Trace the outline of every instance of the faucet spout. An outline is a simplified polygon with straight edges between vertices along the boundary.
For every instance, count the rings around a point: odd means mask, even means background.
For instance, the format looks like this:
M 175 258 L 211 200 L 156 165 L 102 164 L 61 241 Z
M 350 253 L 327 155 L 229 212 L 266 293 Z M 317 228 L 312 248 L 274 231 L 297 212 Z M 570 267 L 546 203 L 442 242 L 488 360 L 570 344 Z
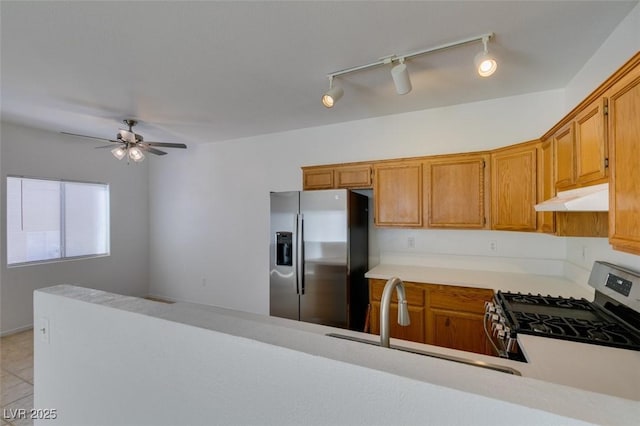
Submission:
M 391 299 L 394 288 L 396 289 L 398 301 L 398 324 L 402 326 L 406 326 L 410 325 L 410 320 L 404 285 L 400 278 L 394 277 L 387 281 L 384 288 L 381 300 L 380 309 L 380 331 L 381 347 L 390 347 L 390 326 L 389 315 Z

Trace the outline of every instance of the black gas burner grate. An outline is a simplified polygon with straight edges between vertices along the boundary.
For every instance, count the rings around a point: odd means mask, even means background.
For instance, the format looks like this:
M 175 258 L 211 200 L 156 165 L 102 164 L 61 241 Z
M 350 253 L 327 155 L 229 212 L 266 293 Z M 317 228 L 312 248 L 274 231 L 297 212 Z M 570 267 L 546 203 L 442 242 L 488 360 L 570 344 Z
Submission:
M 547 336 L 562 339 L 593 343 L 626 348 L 640 347 L 640 338 L 625 328 L 614 322 L 597 321 L 531 313 L 513 312 L 512 316 L 516 323 L 516 329 L 518 333 Z
M 578 299 L 514 293 L 506 293 L 498 292 L 496 300 L 504 312 L 510 328 L 516 333 L 527 334 L 635 350 L 640 350 L 640 334 L 615 319 L 593 303 L 583 299 Z
M 528 294 L 528 295 L 509 293 L 502 293 L 506 302 L 512 304 L 536 305 L 541 306 L 548 306 L 571 309 L 576 309 L 588 311 L 592 311 L 591 303 L 584 299 L 566 298 Z

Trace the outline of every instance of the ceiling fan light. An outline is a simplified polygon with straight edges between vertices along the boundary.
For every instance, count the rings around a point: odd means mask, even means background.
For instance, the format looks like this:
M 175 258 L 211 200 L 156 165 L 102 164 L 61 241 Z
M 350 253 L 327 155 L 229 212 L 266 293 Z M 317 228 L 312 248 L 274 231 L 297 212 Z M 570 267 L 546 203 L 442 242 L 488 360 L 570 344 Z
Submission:
M 112 149 L 111 152 L 118 160 L 122 160 L 127 154 L 127 150 L 122 147 L 119 147 Z
M 130 147 L 128 151 L 129 158 L 135 162 L 139 162 L 143 161 L 145 157 L 140 148 L 136 147 Z
M 344 92 L 341 87 L 331 87 L 322 97 L 322 102 L 324 106 L 328 108 L 332 108 L 337 101 L 342 97 Z
M 402 95 L 409 93 L 412 89 L 412 87 L 406 64 L 402 62 L 392 68 L 391 73 L 396 89 L 397 94 Z

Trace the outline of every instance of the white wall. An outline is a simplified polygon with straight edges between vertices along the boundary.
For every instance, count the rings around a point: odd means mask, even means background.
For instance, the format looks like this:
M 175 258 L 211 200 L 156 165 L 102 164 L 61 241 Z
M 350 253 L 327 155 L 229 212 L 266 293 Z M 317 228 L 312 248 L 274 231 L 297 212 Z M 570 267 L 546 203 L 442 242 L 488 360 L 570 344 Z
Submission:
M 483 150 L 538 138 L 562 116 L 563 91 L 557 90 L 519 96 L 293 131 L 219 143 L 194 146 L 150 164 L 151 252 L 151 293 L 162 297 L 204 303 L 259 313 L 268 313 L 269 191 L 301 190 L 301 166 L 309 165 Z M 435 231 L 415 231 L 416 251 L 408 255 L 451 254 L 451 245 L 442 248 L 432 242 L 447 240 L 447 232 L 468 255 L 542 258 L 556 262 L 565 258 L 565 241 L 561 238 L 547 238 L 526 233 Z M 372 237 L 379 242 L 380 257 L 399 251 L 405 231 L 385 230 Z M 489 240 L 497 240 L 498 252 L 488 253 Z M 319 113 L 340 114 L 339 104 L 333 112 L 319 109 Z M 518 235 L 517 252 L 512 251 L 514 235 Z M 397 244 L 387 244 L 394 239 L 398 235 Z M 509 261 L 502 259 L 492 267 Z
M 640 50 L 640 3 L 631 12 L 608 38 L 587 63 L 566 87 L 566 108 L 567 112 L 572 109 L 624 63 Z M 567 238 L 567 275 L 573 279 L 583 280 L 591 266 L 594 260 L 604 260 L 640 271 L 640 257 L 612 250 L 606 238 Z
M 30 327 L 33 319 L 32 300 L 34 290 L 56 284 L 75 283 L 121 294 L 142 296 L 148 294 L 148 171 L 145 163 L 132 165 L 117 161 L 107 150 L 94 150 L 99 144 L 86 140 L 3 122 L 0 129 L 1 147 L 1 217 L 0 228 L 4 231 L 6 224 L 5 195 L 7 175 L 20 175 L 39 178 L 53 178 L 110 183 L 111 202 L 111 256 L 98 258 L 7 268 L 5 252 L 7 242 L 2 239 L 1 249 L 0 292 L 0 333 L 4 334 Z
M 234 335 L 60 296 L 36 292 L 36 317 L 48 319 L 48 341 L 35 337 L 35 391 L 34 404 L 37 409 L 56 409 L 56 419 L 36 421 L 36 425 L 86 426 L 91 425 L 367 425 L 417 424 L 454 425 L 506 425 L 587 424 L 579 420 L 393 374 Z M 256 322 L 273 339 L 282 341 L 285 329 L 309 347 L 317 347 L 325 337 L 277 326 L 268 327 Z M 479 380 L 477 376 L 499 384 L 508 379 L 487 371 L 468 371 L 466 366 L 444 365 L 460 376 L 455 367 L 463 369 L 466 380 Z M 388 354 L 372 353 L 379 348 L 362 345 L 364 362 L 370 357 L 392 357 L 418 365 L 418 356 L 404 353 Z M 555 396 L 561 395 L 572 402 L 585 398 L 578 391 L 567 387 L 553 387 Z M 549 405 L 539 384 L 529 384 L 529 399 Z M 185 316 L 201 324 L 207 323 L 202 311 L 184 311 Z M 420 359 L 423 366 L 444 362 L 436 360 Z M 610 398 L 616 405 L 628 404 L 621 400 Z M 633 414 L 622 412 L 619 418 L 627 418 Z M 345 342 L 336 340 L 330 344 L 337 346 Z

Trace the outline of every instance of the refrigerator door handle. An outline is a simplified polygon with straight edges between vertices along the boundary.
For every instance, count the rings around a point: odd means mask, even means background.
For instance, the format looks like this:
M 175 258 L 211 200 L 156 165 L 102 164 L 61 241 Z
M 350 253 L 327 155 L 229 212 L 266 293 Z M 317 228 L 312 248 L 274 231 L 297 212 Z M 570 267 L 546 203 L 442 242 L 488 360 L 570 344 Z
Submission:
M 303 223 L 303 214 L 297 214 L 296 225 L 296 286 L 298 294 L 304 295 L 305 288 L 304 283 L 304 246 Z

